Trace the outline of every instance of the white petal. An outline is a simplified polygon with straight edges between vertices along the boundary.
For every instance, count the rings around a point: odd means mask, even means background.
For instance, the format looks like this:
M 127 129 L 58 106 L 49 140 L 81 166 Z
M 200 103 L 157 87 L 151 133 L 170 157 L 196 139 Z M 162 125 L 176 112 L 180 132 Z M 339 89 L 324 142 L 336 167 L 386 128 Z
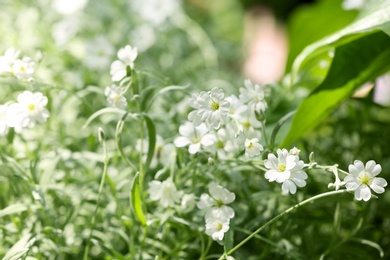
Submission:
M 181 136 L 179 137 L 177 137 L 174 141 L 175 146 L 178 147 L 183 147 L 188 145 L 192 143 L 191 142 L 187 137 Z
M 378 178 L 376 178 L 373 179 L 371 184 L 370 187 L 373 190 L 377 193 L 380 194 L 384 192 L 386 190 L 383 188 L 387 186 L 387 181 L 385 179 L 376 177 Z
M 189 149 L 189 153 L 192 154 L 196 154 L 200 149 L 200 143 L 196 143 L 198 144 L 190 144 Z

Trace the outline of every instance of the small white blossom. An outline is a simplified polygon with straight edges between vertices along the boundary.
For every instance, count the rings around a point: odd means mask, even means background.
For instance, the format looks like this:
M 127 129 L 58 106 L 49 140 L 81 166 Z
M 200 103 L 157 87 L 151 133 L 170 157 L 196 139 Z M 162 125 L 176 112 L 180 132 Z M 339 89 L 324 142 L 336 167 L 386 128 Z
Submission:
M 90 41 L 88 41 L 85 45 L 85 50 L 86 54 L 85 61 L 84 61 L 86 65 L 87 66 L 92 69 L 104 69 L 109 65 L 111 57 L 114 53 L 114 49 L 110 42 L 102 35 Z
M 119 60 L 114 61 L 111 65 L 110 69 L 110 73 L 112 78 L 112 81 L 119 81 L 123 79 L 127 74 L 127 67 L 134 68 L 134 62 L 137 57 L 138 53 L 138 51 L 136 47 L 133 48 L 129 45 L 124 46 L 126 47 L 120 49 L 117 54 L 117 56 Z
M 304 163 L 301 159 L 300 161 L 298 156 L 289 154 L 286 149 L 277 149 L 278 158 L 273 153 L 268 154 L 268 159 L 264 161 L 264 165 L 268 170 L 265 174 L 265 178 L 271 182 L 275 181 L 282 184 L 282 193 L 286 194 L 290 193 L 295 195 L 297 187 L 304 187 L 306 184 L 307 174 L 302 170 L 304 166 Z
M 189 113 L 188 117 L 189 121 L 193 122 L 196 125 L 200 125 L 203 121 L 210 128 L 218 129 L 223 121 L 225 119 L 226 119 L 229 112 L 230 103 L 224 98 L 224 93 L 222 89 L 218 88 L 214 88 L 208 92 L 203 91 L 199 94 L 194 94 L 190 103 L 190 105 L 197 110 L 195 110 Z
M 39 92 L 35 93 L 29 91 L 25 91 L 18 95 L 17 99 L 18 103 L 14 103 L 9 106 L 7 112 L 8 125 L 17 129 L 26 127 L 31 128 L 35 126 L 36 122 L 42 123 L 46 121 L 49 116 L 49 111 L 45 107 L 47 104 L 48 100 L 46 96 Z
M 53 0 L 52 7 L 53 5 L 54 10 L 61 14 L 68 15 L 70 15 L 76 13 L 76 12 L 81 10 L 87 5 L 88 1 L 89 0 Z
M 206 234 L 212 237 L 213 240 L 218 241 L 222 241 L 224 237 L 224 234 L 229 230 L 230 218 L 228 218 L 222 215 L 217 215 L 213 213 L 215 212 L 208 212 L 205 217 L 206 225 Z
M 235 193 L 231 192 L 225 188 L 213 182 L 208 185 L 210 195 L 205 193 L 201 195 L 200 200 L 197 204 L 198 209 L 206 209 L 208 213 L 212 211 L 214 216 L 222 216 L 225 218 L 233 218 L 235 214 L 233 209 L 225 204 L 232 203 L 235 199 Z
M 297 155 L 298 156 L 301 150 L 297 149 L 299 148 L 293 147 L 294 148 L 290 149 L 289 154 L 293 155 Z
M 348 191 L 354 191 L 355 198 L 358 200 L 362 200 L 367 201 L 372 197 L 371 190 L 379 194 L 383 193 L 386 190 L 383 188 L 387 186 L 387 182 L 384 178 L 376 177 L 382 170 L 381 165 L 377 164 L 372 160 L 368 161 L 365 166 L 361 161 L 355 159 L 354 164 L 350 164 L 348 169 L 350 174 L 344 178 L 345 184 Z
M 144 0 L 142 1 L 130 1 L 132 7 L 144 20 L 149 22 L 158 28 L 160 26 L 164 23 L 167 18 L 178 12 L 179 8 L 179 0 L 163 0 L 165 1 L 157 0 Z
M 31 78 L 34 72 L 34 62 L 28 57 L 24 57 L 22 60 L 18 59 L 14 61 L 12 68 L 12 71 L 15 77 L 16 77 L 19 79 L 26 79 Z
M 248 109 L 248 107 L 241 102 L 235 95 L 231 95 L 231 96 L 226 97 L 226 99 L 230 104 L 228 116 L 235 119 L 239 118 L 241 114 L 242 113 Z
M 167 208 L 165 207 L 173 206 L 180 201 L 179 194 L 174 184 L 171 179 L 169 179 L 162 182 L 154 180 L 149 183 L 149 187 L 148 191 L 150 195 L 150 199 L 153 201 L 159 201 L 162 207 Z
M 150 164 L 151 169 L 152 168 L 156 168 L 159 162 L 160 164 L 166 165 L 171 161 L 170 158 L 174 150 L 174 148 L 173 144 L 169 143 L 165 143 L 163 138 L 160 135 L 156 135 L 156 139 L 154 155 Z M 144 161 L 146 161 L 148 150 L 149 142 L 146 138 L 145 140 L 144 138 L 142 148 L 143 148 L 142 152 L 144 155 Z M 136 143 L 136 150 L 141 153 L 141 139 L 138 139 Z
M 253 157 L 260 154 L 263 150 L 263 147 L 259 142 L 258 138 L 254 138 L 252 139 L 246 139 L 245 144 L 245 155 L 249 157 Z
M 254 138 L 258 137 L 262 133 L 259 131 L 255 129 L 257 129 L 262 127 L 261 123 L 256 119 L 254 111 L 251 107 L 249 110 L 243 111 L 237 119 L 238 123 L 239 123 L 243 133 L 245 134 L 246 138 Z
M 216 137 L 212 134 L 208 133 L 209 131 L 205 124 L 201 124 L 198 126 L 194 126 L 191 122 L 187 122 L 179 127 L 179 132 L 181 136 L 176 138 L 174 141 L 175 147 L 183 147 L 189 145 L 189 153 L 194 154 L 200 151 L 201 146 L 209 146 L 214 144 Z
M 16 50 L 15 48 L 11 47 L 6 50 L 4 55 L 2 56 L 0 56 L 0 73 L 5 73 L 3 72 L 12 73 L 13 69 L 12 68 L 14 63 L 18 58 L 18 57 L 20 54 L 20 50 Z
M 265 100 L 264 99 L 264 88 L 256 84 L 254 86 L 250 80 L 245 80 L 244 84 L 245 88 L 241 88 L 239 89 L 240 93 L 239 97 L 241 102 L 245 103 L 246 104 L 254 109 L 254 111 L 262 111 L 264 112 L 267 108 L 267 104 Z
M 365 0 L 344 0 L 342 4 L 342 8 L 345 10 L 361 9 L 364 5 Z
M 111 85 L 106 87 L 104 92 L 107 98 L 108 103 L 112 106 L 114 107 L 121 108 L 125 108 L 127 105 L 127 101 L 125 97 L 123 96 L 122 92 L 121 87 L 115 85 Z

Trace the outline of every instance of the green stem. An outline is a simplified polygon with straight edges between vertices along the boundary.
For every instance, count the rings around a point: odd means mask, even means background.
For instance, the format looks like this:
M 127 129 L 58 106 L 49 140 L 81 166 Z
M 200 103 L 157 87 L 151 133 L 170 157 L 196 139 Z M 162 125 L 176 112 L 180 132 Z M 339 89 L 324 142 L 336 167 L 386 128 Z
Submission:
M 83 260 L 87 260 L 88 258 L 90 247 L 91 240 L 94 227 L 95 227 L 97 211 L 98 211 L 100 201 L 107 173 L 109 159 L 106 148 L 105 139 L 101 139 L 103 147 L 104 155 L 105 156 L 104 165 L 102 177 L 100 183 L 96 205 L 94 212 L 92 216 L 91 225 L 91 229 L 87 243 L 86 249 L 85 249 L 84 253 Z
M 279 130 L 283 124 L 295 114 L 295 111 L 292 111 L 287 114 L 280 119 L 275 126 L 272 132 L 270 141 L 269 150 L 272 152 L 274 148 L 276 136 Z
M 238 249 L 264 229 L 268 226 L 275 222 L 279 219 L 285 215 L 298 208 L 308 203 L 324 197 L 335 195 L 347 192 L 347 190 L 339 190 L 337 191 L 333 191 L 320 194 L 305 200 L 289 208 L 273 218 L 266 223 L 255 231 L 250 235 L 233 248 L 225 254 L 219 258 L 220 260 L 224 259 L 224 256 L 229 255 L 230 255 Z

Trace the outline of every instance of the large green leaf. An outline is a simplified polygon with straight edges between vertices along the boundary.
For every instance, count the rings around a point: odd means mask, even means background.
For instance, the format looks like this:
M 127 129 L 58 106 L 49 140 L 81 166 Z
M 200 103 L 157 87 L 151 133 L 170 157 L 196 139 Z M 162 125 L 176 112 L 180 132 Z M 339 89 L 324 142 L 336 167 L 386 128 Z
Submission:
M 131 203 L 132 209 L 135 215 L 142 225 L 146 225 L 146 218 L 144 213 L 143 208 L 140 191 L 139 184 L 139 173 L 137 173 L 134 177 L 131 188 Z
M 339 31 L 327 37 L 308 46 L 298 55 L 293 64 L 291 74 L 293 81 L 298 81 L 304 75 L 300 75 L 312 67 L 311 61 L 320 55 L 321 55 L 336 47 L 344 45 L 372 33 L 375 33 L 378 29 L 390 35 L 390 1 L 384 2 L 379 1 L 377 2 L 374 1 L 370 6 L 370 11 L 350 25 Z M 325 23 L 324 26 L 328 26 Z
M 328 116 L 331 111 L 345 99 L 351 95 L 353 91 L 366 82 L 374 79 L 390 69 L 390 36 L 380 31 L 375 33 L 367 35 L 356 40 L 336 48 L 333 62 L 325 79 L 300 105 L 295 115 L 290 129 L 286 137 L 280 147 L 287 147 L 318 125 L 322 120 Z

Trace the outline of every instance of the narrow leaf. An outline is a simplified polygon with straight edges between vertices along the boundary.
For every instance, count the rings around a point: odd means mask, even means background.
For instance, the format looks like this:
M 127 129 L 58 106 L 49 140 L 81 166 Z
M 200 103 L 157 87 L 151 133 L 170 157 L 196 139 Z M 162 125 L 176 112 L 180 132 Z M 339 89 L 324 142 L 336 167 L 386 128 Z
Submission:
M 145 171 L 147 171 L 154 156 L 155 149 L 156 143 L 156 133 L 155 126 L 151 118 L 146 115 L 144 115 L 144 117 L 148 130 L 148 147 L 147 160 L 146 160 L 144 168 L 145 168 Z
M 108 113 L 116 113 L 122 115 L 126 114 L 126 111 L 118 108 L 111 107 L 107 107 L 99 110 L 94 113 L 88 118 L 86 122 L 82 127 L 83 129 L 87 127 L 93 120 L 102 115 Z
M 1 210 L 0 211 L 0 218 L 5 216 L 14 214 L 26 211 L 29 208 L 26 205 L 22 204 L 18 203 L 20 204 L 14 204 L 7 207 Z
M 135 215 L 142 225 L 146 225 L 146 219 L 143 211 L 142 204 L 141 196 L 139 186 L 139 173 L 137 173 L 134 177 L 131 187 L 131 203 L 132 209 Z

